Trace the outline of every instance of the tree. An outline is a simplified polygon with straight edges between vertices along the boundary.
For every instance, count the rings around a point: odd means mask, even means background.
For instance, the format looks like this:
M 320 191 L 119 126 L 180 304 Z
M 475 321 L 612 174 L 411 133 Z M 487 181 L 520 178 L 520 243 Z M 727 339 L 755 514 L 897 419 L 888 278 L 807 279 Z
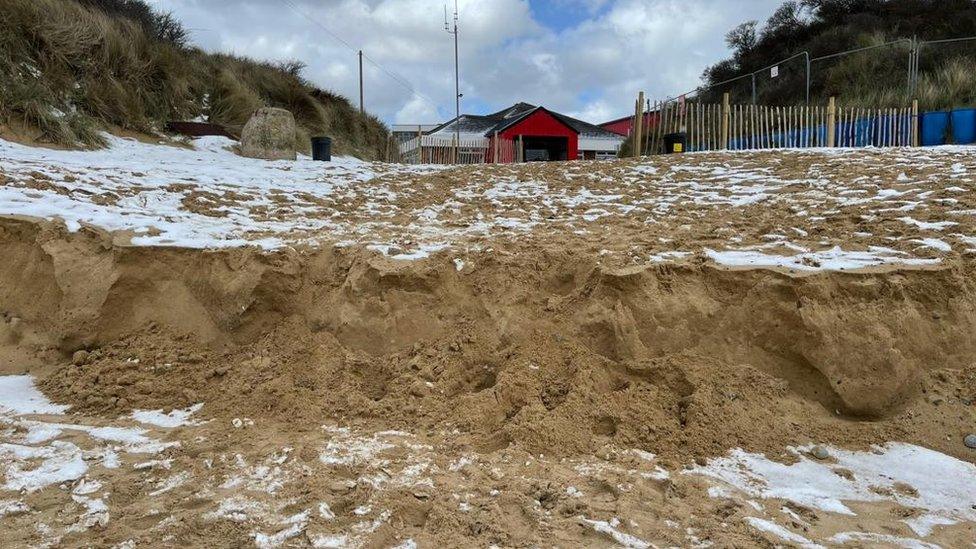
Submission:
M 841 21 L 845 17 L 851 14 L 867 11 L 880 5 L 885 3 L 885 0 L 802 0 L 803 6 L 808 8 L 814 13 L 816 17 L 824 21 L 831 22 Z
M 773 64 L 804 51 L 814 57 L 836 53 L 877 42 L 873 38 L 880 36 L 882 41 L 916 36 L 923 41 L 976 35 L 976 0 L 787 0 L 762 26 L 758 34 L 756 23 L 751 21 L 734 28 L 726 37 L 733 54 L 727 59 L 717 63 L 703 73 L 706 84 L 715 84 L 748 75 L 750 71 Z M 892 97 L 904 102 L 907 93 L 905 71 L 907 50 L 893 46 L 818 63 L 810 83 L 813 100 L 833 94 L 848 102 L 858 102 L 875 106 L 892 104 Z M 758 79 L 757 101 L 782 104 L 804 100 L 806 92 L 801 61 L 792 61 L 793 71 L 787 66 L 777 79 Z M 922 74 L 938 72 L 956 60 L 971 67 L 970 72 L 976 73 L 976 43 L 962 42 L 951 46 L 926 48 L 919 69 Z M 709 88 L 706 100 L 716 101 L 725 91 L 741 97 L 752 92 L 748 78 L 726 85 Z M 949 104 L 951 96 L 945 88 L 940 88 L 936 97 L 919 96 L 924 105 Z
M 768 35 L 783 34 L 792 34 L 798 31 L 803 25 L 803 7 L 798 1 L 792 0 L 781 5 L 767 21 L 765 28 L 763 32 L 764 36 Z
M 728 32 L 725 38 L 728 47 L 734 50 L 736 56 L 740 57 L 746 54 L 756 47 L 758 40 L 757 21 L 753 20 L 741 24 Z

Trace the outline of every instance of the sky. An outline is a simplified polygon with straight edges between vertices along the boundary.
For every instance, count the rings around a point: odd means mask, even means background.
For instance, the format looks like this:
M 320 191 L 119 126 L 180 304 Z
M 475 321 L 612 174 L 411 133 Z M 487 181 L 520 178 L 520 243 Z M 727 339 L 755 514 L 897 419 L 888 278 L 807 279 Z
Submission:
M 774 0 L 459 0 L 460 73 L 463 113 L 484 114 L 524 101 L 596 123 L 630 114 L 638 91 L 644 90 L 652 101 L 695 89 L 704 68 L 729 55 L 723 36 L 733 27 L 749 19 L 765 20 L 781 2 Z M 340 93 L 359 104 L 358 49 L 364 50 L 365 109 L 391 124 L 439 123 L 454 118 L 454 38 L 444 30 L 444 0 L 146 0 L 159 10 L 172 12 L 190 29 L 193 42 L 206 50 L 233 53 L 263 60 L 300 60 L 307 64 L 304 76 L 317 86 Z

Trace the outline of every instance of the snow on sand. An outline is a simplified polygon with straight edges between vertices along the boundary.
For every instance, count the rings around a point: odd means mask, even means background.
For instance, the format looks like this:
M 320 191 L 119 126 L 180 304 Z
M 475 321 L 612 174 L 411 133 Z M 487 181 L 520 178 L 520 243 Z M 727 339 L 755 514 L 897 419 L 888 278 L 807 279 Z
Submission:
M 253 245 L 268 249 L 299 244 L 361 245 L 400 260 L 416 260 L 449 248 L 470 250 L 489 249 L 493 238 L 517 238 L 526 234 L 561 234 L 572 249 L 596 249 L 644 263 L 684 261 L 695 255 L 729 267 L 776 268 L 798 271 L 845 270 L 884 266 L 922 267 L 940 264 L 946 256 L 969 253 L 976 234 L 976 184 L 962 148 L 711 153 L 628 162 L 574 162 L 549 165 L 473 166 L 436 176 L 446 167 L 369 163 L 346 157 L 325 164 L 307 159 L 272 162 L 242 158 L 232 152 L 233 141 L 215 137 L 196 139 L 190 147 L 152 144 L 109 136 L 109 148 L 96 151 L 60 151 L 24 146 L 0 140 L 0 215 L 61 219 L 72 232 L 85 225 L 126 232 L 132 245 L 213 248 Z

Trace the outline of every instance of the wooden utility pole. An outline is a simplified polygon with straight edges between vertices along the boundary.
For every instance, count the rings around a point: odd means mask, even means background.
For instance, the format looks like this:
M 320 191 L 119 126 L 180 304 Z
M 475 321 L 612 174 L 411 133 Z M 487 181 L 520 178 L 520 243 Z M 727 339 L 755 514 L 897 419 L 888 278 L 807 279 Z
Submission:
M 459 48 L 458 43 L 459 33 L 458 28 L 459 16 L 457 0 L 455 0 L 455 9 L 453 15 L 453 31 L 451 28 L 448 20 L 447 11 L 447 7 L 445 4 L 445 31 L 453 35 L 454 39 L 455 67 L 455 90 L 456 94 L 455 98 L 456 106 L 455 131 L 455 147 L 454 154 L 456 159 L 459 153 L 460 139 L 460 100 L 462 96 L 459 90 Z
M 729 138 L 729 133 L 731 113 L 730 106 L 730 94 L 727 92 L 723 94 L 721 129 L 721 139 L 720 148 L 725 151 L 728 148 Z
M 642 152 L 643 139 L 644 105 L 644 93 L 642 90 L 639 94 L 636 107 L 636 117 L 634 129 L 634 157 L 640 157 Z
M 360 49 L 358 53 L 359 59 L 359 81 L 360 103 L 360 109 L 361 115 L 365 115 L 364 106 L 364 97 L 363 74 L 363 53 Z
M 832 148 L 836 146 L 836 104 L 835 97 L 830 97 L 828 105 L 827 120 L 827 147 Z

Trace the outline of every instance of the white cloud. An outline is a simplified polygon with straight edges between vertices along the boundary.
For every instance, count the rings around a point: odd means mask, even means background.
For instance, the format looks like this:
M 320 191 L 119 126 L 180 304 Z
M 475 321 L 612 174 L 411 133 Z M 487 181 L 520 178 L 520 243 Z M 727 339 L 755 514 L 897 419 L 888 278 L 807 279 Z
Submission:
M 723 34 L 743 20 L 768 17 L 780 0 L 553 0 L 563 9 L 580 11 L 585 17 L 578 25 L 556 32 L 533 20 L 529 0 L 460 0 L 460 47 L 462 90 L 467 112 L 476 106 L 489 111 L 521 100 L 539 104 L 595 122 L 628 114 L 637 91 L 642 89 L 655 99 L 695 88 L 703 68 L 727 55 Z M 355 48 L 361 48 L 386 69 L 365 64 L 366 108 L 386 120 L 405 123 L 442 121 L 453 116 L 454 81 L 453 41 L 443 28 L 443 2 L 428 0 L 289 0 Z M 280 0 L 150 0 L 157 8 L 173 12 L 192 30 L 194 40 L 206 49 L 232 52 L 270 60 L 299 59 L 308 64 L 306 76 L 318 85 L 338 92 L 358 103 L 358 61 L 355 53 Z M 437 105 L 415 96 L 389 76 L 391 71 Z
M 565 114 L 581 120 L 596 122 L 598 123 L 608 121 L 613 118 L 617 114 L 613 106 L 612 106 L 604 100 L 597 100 L 584 104 L 580 110 L 565 111 Z
M 394 117 L 394 123 L 401 124 L 431 124 L 440 122 L 440 117 L 434 108 L 427 102 L 416 96 L 411 98 L 405 103 L 401 109 L 397 111 Z

